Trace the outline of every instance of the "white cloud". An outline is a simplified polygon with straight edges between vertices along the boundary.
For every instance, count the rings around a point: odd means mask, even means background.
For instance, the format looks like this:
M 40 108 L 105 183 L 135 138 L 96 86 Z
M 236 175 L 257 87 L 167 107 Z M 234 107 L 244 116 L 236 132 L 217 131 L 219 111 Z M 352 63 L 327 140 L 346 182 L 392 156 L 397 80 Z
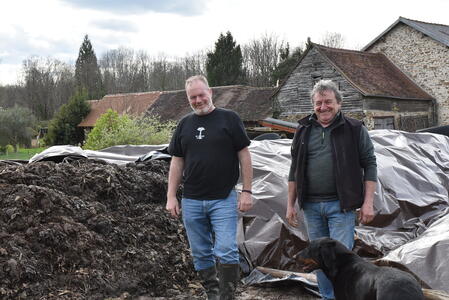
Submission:
M 75 61 L 84 36 L 88 34 L 98 58 L 107 50 L 115 49 L 121 46 L 138 50 L 143 50 L 154 56 L 164 52 L 168 57 L 185 55 L 212 48 L 220 33 L 224 33 L 229 30 L 240 45 L 265 34 L 275 34 L 293 47 L 300 45 L 309 37 L 317 43 L 326 32 L 339 32 L 345 37 L 346 47 L 353 48 L 365 45 L 377 36 L 401 16 L 421 21 L 448 24 L 449 0 L 427 0 L 424 6 L 421 0 L 380 0 L 376 2 L 359 0 L 323 0 L 319 2 L 291 0 L 196 0 L 189 1 L 175 0 L 134 0 L 130 1 L 116 0 L 42 0 L 36 1 L 16 0 L 2 3 L 2 17 L 0 21 L 0 73 L 10 75 L 1 75 L 0 84 L 14 82 L 18 75 L 12 70 L 19 69 L 22 61 L 32 55 L 51 57 L 68 62 Z M 16 69 L 8 65 L 18 65 Z
M 20 79 L 21 65 L 19 64 L 5 64 L 0 61 L 0 83 L 3 83 L 4 85 L 9 84 L 16 84 Z M 15 74 L 12 77 L 11 74 Z
M 136 32 L 138 29 L 136 25 L 131 21 L 133 20 L 124 20 L 116 18 L 108 18 L 110 19 L 106 19 L 94 20 L 90 22 L 91 25 L 96 27 L 99 29 L 121 32 Z
M 103 11 L 108 11 L 119 14 L 140 14 L 149 12 L 172 13 L 182 15 L 197 15 L 202 13 L 202 8 L 205 4 L 206 0 L 192 0 L 188 1 L 182 0 L 129 0 L 125 1 L 121 0 L 98 0 L 94 1 L 90 0 L 61 0 L 64 2 L 78 8 L 84 8 Z

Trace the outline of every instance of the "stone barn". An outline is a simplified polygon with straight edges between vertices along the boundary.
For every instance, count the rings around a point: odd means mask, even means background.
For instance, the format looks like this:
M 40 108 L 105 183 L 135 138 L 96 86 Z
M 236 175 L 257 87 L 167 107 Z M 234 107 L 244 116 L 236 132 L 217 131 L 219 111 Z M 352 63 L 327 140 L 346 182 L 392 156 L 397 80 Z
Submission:
M 394 23 L 361 50 L 372 53 L 383 53 L 406 74 L 428 93 L 436 100 L 436 107 L 437 123 L 432 125 L 449 125 L 449 26 L 447 25 L 428 23 L 400 17 Z

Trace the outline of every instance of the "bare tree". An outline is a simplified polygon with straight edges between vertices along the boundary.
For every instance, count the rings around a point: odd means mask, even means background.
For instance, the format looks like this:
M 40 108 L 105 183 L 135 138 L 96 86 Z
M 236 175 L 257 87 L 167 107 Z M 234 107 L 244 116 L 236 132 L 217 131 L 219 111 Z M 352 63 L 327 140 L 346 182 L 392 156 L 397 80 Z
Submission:
M 18 100 L 16 104 L 24 103 L 36 116 L 38 120 L 47 120 L 51 118 L 53 114 L 62 104 L 66 103 L 74 91 L 74 74 L 73 67 L 66 64 L 58 60 L 49 58 L 45 59 L 37 57 L 31 57 L 23 62 L 24 86 L 23 100 Z
M 26 103 L 24 95 L 25 95 L 25 90 L 23 86 L 18 84 L 14 84 L 16 85 L 8 85 L 1 87 L 0 88 L 0 107 L 5 108 L 9 108 L 14 107 L 14 105 L 24 106 L 25 108 L 26 104 Z
M 105 53 L 100 60 L 100 66 L 103 76 L 103 80 L 107 93 L 141 92 L 149 90 L 149 71 L 151 67 L 151 60 L 147 54 L 144 51 L 136 52 L 130 48 L 122 48 L 111 50 Z
M 155 90 L 170 90 L 183 89 L 185 80 L 189 76 L 197 74 L 204 74 L 206 55 L 203 50 L 196 53 L 179 58 L 169 58 L 163 54 L 156 58 L 150 57 L 146 52 L 123 48 L 119 48 L 105 53 L 99 61 L 99 65 L 104 89 L 107 94 L 117 93 L 140 92 Z M 0 86 L 0 107 L 7 108 L 17 105 L 29 108 L 39 121 L 51 119 L 56 111 L 72 97 L 75 92 L 76 81 L 75 76 L 75 65 L 67 64 L 56 59 L 33 56 L 23 61 L 22 74 L 15 85 Z
M 345 40 L 341 33 L 334 32 L 326 32 L 321 39 L 321 41 L 320 43 L 325 46 L 335 48 L 343 48 L 345 44 Z
M 175 58 L 174 61 L 171 61 L 168 73 L 169 73 L 170 81 L 169 87 L 174 90 L 184 89 L 185 80 L 189 77 L 194 75 L 201 74 L 205 74 L 205 65 L 207 57 L 205 52 L 198 52 L 191 55 L 187 55 L 181 58 Z
M 105 53 L 100 60 L 100 66 L 103 76 L 103 81 L 107 93 L 139 92 L 153 90 L 165 90 L 182 89 L 186 78 L 192 75 L 204 73 L 205 57 L 204 53 L 200 52 L 180 58 L 169 58 L 165 54 L 161 54 L 157 57 L 150 57 L 145 51 L 136 52 L 131 49 L 123 48 L 119 48 Z
M 279 40 L 277 36 L 273 34 L 264 34 L 261 38 L 253 40 L 243 46 L 244 67 L 246 72 L 247 83 L 252 86 L 271 86 L 274 84 L 272 74 L 279 62 L 280 52 L 284 45 L 284 42 Z
M 151 63 L 150 84 L 151 90 L 157 90 L 161 91 L 168 90 L 169 81 L 168 76 L 168 72 L 170 68 L 167 56 L 164 54 L 160 54 L 157 58 L 153 59 Z

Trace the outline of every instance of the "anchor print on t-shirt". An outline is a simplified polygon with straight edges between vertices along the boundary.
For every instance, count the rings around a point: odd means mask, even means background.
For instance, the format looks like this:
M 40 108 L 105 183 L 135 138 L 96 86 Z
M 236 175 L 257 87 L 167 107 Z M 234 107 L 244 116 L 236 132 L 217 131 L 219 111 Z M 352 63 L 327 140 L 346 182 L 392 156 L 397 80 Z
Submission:
M 205 128 L 203 127 L 199 127 L 197 128 L 198 134 L 199 135 L 195 135 L 196 139 L 199 139 L 200 140 L 204 138 L 205 136 L 203 132 L 205 131 Z

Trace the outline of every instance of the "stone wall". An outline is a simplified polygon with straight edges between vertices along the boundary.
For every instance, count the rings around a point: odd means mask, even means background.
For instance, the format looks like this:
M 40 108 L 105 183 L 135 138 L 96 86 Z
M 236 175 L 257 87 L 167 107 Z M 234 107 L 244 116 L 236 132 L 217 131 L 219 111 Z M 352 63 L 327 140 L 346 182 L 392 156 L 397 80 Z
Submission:
M 430 124 L 433 125 L 445 125 L 449 124 L 449 47 L 446 46 L 423 34 L 409 26 L 402 23 L 400 23 L 368 49 L 368 52 L 382 52 L 411 78 L 423 89 L 436 99 L 438 124 Z

